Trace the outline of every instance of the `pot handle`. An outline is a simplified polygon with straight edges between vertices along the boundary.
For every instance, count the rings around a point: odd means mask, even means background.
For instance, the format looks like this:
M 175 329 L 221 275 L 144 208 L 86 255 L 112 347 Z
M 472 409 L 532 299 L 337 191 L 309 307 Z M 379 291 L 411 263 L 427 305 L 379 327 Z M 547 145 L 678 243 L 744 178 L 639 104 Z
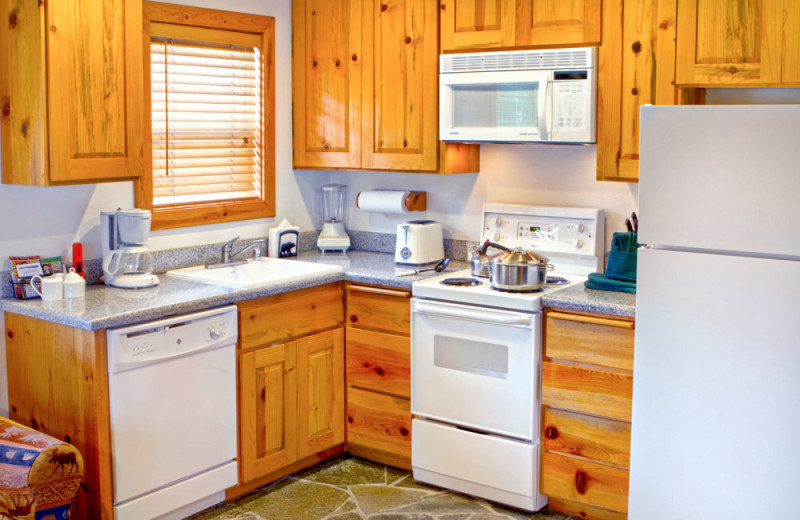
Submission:
M 509 248 L 500 244 L 486 240 L 480 249 L 480 254 L 486 254 L 486 252 L 489 247 L 493 247 L 507 252 L 511 251 Z

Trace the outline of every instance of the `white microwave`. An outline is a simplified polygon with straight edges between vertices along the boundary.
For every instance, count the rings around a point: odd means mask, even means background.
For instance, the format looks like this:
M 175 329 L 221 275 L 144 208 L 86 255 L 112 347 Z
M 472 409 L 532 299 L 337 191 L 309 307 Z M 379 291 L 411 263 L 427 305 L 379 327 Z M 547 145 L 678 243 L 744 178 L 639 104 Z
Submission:
M 583 144 L 596 142 L 596 72 L 597 48 L 586 48 L 516 51 L 441 55 L 439 80 L 440 96 L 439 139 L 445 141 L 476 142 L 511 142 L 520 143 L 535 142 Z

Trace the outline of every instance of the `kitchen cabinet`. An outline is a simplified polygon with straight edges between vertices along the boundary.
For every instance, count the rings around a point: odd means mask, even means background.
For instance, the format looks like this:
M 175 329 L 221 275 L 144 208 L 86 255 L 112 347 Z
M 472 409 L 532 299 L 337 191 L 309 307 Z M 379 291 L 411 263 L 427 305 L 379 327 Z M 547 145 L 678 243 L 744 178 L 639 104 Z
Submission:
M 240 335 L 238 360 L 239 380 L 240 489 L 255 481 L 255 487 L 282 476 L 281 471 L 291 472 L 319 461 L 312 456 L 344 444 L 344 406 L 345 400 L 344 367 L 343 290 L 340 282 L 239 303 Z
M 658 104 L 667 105 L 701 103 L 703 91 L 699 89 L 683 89 L 675 87 L 675 64 L 676 0 L 605 0 L 602 21 L 603 40 L 598 53 L 597 140 L 597 179 L 636 182 L 639 175 L 639 111 L 642 104 Z
M 533 46 L 571 45 L 595 45 L 601 41 L 601 0 L 486 0 L 440 0 L 441 52 L 458 51 L 499 50 L 505 48 Z
M 677 83 L 682 84 L 704 86 L 780 86 L 800 83 L 800 46 L 797 35 L 800 28 L 800 4 L 795 1 L 773 0 L 682 0 L 678 2 L 677 53 Z
M 346 368 L 347 402 L 346 421 L 347 439 L 346 450 L 358 456 L 407 469 L 411 468 L 410 356 L 410 291 L 349 283 L 346 289 Z
M 439 143 L 438 138 L 438 15 L 436 3 L 424 0 L 409 0 L 405 2 L 388 2 L 377 0 L 301 0 L 293 3 L 293 151 L 295 168 L 388 170 L 437 173 L 478 172 L 478 146 L 458 143 Z
M 85 472 L 72 509 L 72 518 L 113 519 L 113 500 L 106 330 L 88 331 L 7 312 L 5 318 L 6 360 L 10 419 L 72 444 L 81 452 L 84 460 Z
M 634 326 L 634 319 L 548 309 L 545 313 L 544 357 L 542 371 L 542 441 L 541 492 L 549 496 L 549 508 L 585 518 L 610 519 L 627 519 L 628 478 L 630 439 Z
M 142 0 L 84 0 L 80 2 L 38 2 L 18 0 L 0 0 L 2 19 L 0 26 L 0 130 L 2 136 L 2 179 L 3 183 L 44 186 L 130 179 L 140 176 L 143 170 L 144 113 L 142 43 Z

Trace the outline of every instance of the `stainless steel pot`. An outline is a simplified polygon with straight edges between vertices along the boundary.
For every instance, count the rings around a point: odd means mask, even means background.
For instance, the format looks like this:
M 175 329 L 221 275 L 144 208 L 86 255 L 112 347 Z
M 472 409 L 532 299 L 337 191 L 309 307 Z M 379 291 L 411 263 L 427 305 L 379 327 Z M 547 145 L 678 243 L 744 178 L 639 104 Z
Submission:
M 542 289 L 546 286 L 547 271 L 553 269 L 548 258 L 525 249 L 518 247 L 510 251 L 493 257 L 490 262 L 491 284 L 492 288 L 513 292 L 528 292 Z
M 488 248 L 491 247 L 502 250 L 506 252 L 510 252 L 510 249 L 501 245 L 487 240 L 480 248 L 472 251 L 471 260 L 471 272 L 473 276 L 489 278 L 491 275 L 491 270 L 490 261 L 492 256 L 488 255 L 487 252 Z

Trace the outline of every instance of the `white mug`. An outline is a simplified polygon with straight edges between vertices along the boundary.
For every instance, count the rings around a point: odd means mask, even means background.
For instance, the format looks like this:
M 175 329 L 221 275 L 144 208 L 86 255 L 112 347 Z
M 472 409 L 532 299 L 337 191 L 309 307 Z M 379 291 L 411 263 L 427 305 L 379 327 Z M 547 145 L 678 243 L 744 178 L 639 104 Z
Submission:
M 63 273 L 59 273 L 45 277 L 38 275 L 32 276 L 31 283 L 34 291 L 40 296 L 43 301 L 50 301 L 61 300 L 63 297 Z M 38 277 L 41 283 L 41 291 L 36 288 L 35 282 Z

